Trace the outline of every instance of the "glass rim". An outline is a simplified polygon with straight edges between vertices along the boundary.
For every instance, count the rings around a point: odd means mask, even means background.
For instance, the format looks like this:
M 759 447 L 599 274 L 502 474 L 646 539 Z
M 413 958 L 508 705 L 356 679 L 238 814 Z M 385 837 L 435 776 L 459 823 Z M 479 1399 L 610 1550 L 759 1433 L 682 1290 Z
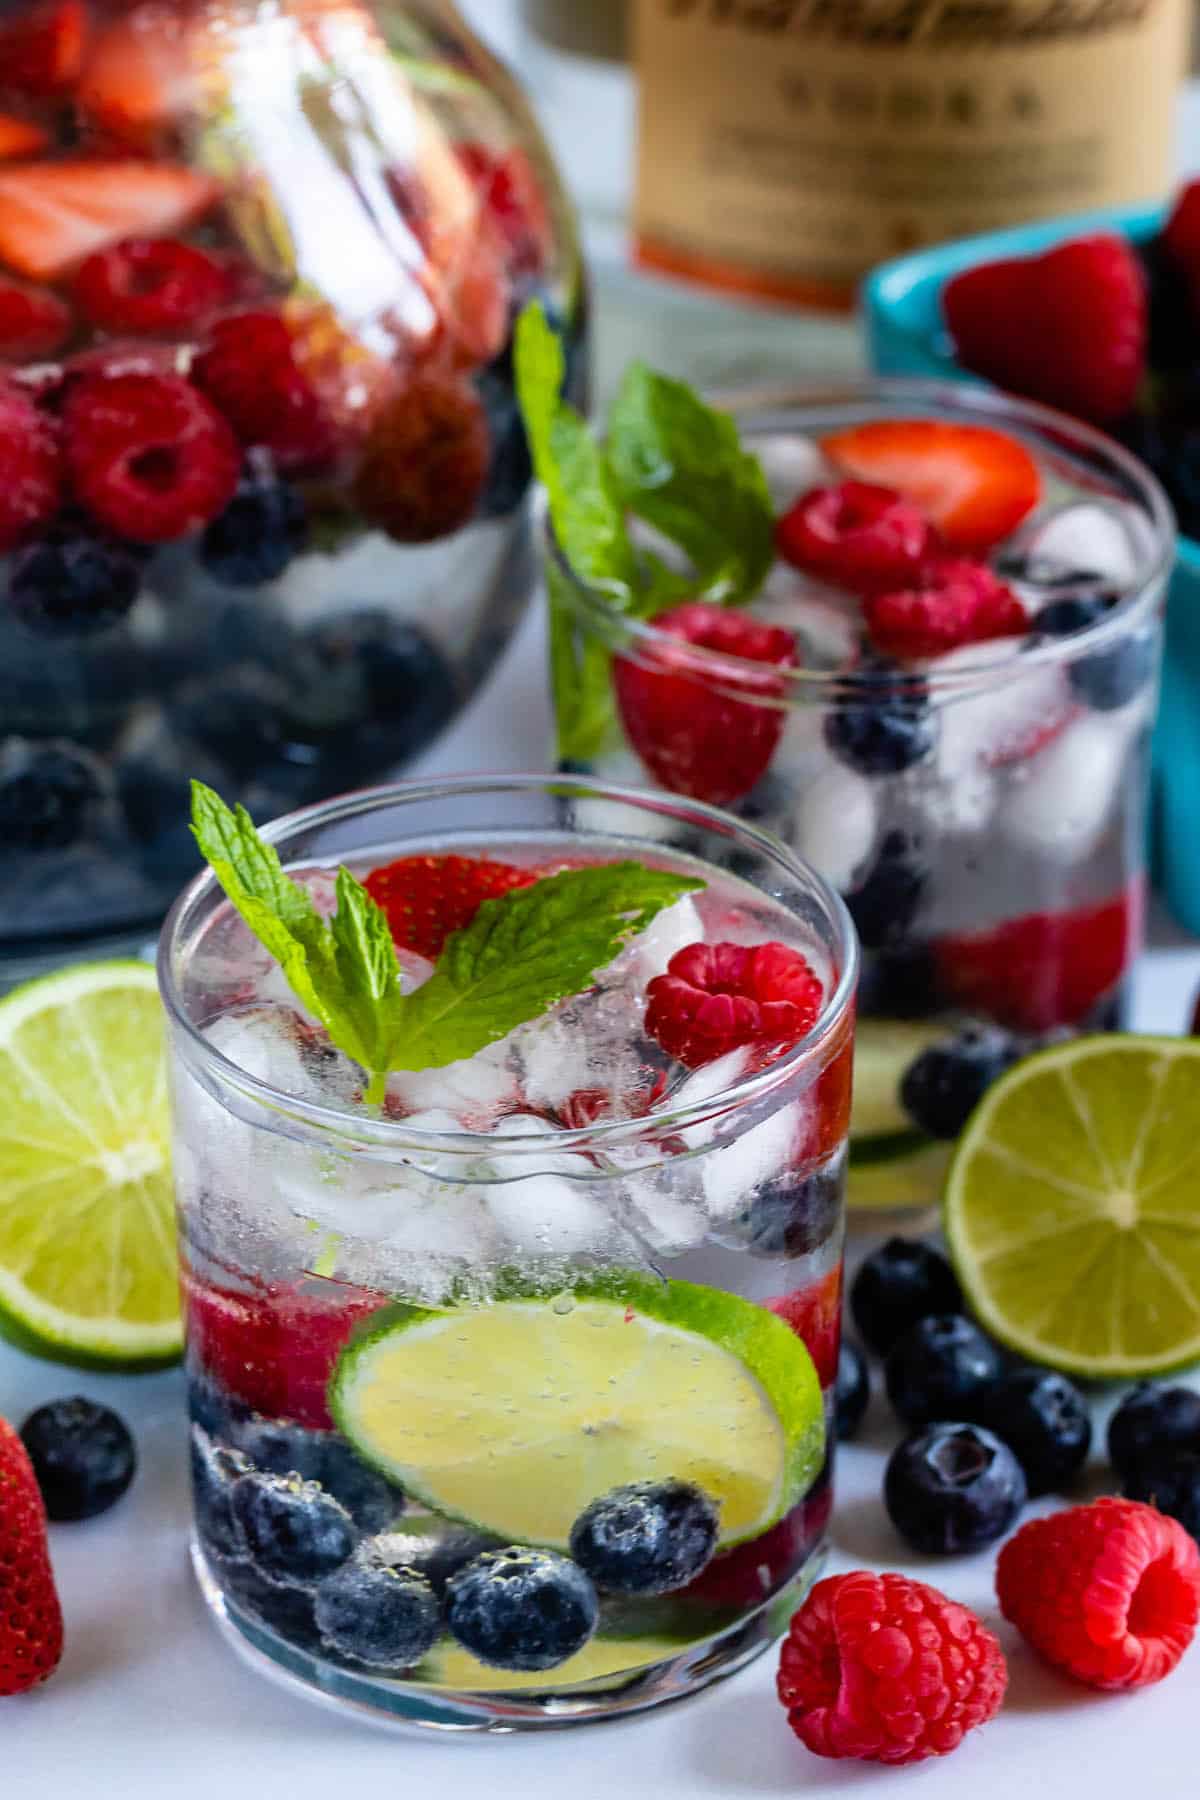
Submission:
M 213 1046 L 188 1013 L 178 978 L 206 909 L 229 906 L 210 867 L 202 869 L 176 898 L 163 925 L 155 957 L 159 990 L 177 1049 L 182 1045 L 193 1072 L 211 1077 L 204 1085 L 219 1099 L 230 1089 L 264 1113 L 260 1126 L 317 1142 L 326 1149 L 339 1146 L 377 1153 L 403 1151 L 478 1158 L 485 1144 L 493 1157 L 529 1158 L 568 1151 L 586 1152 L 659 1139 L 749 1105 L 780 1088 L 804 1065 L 819 1063 L 821 1051 L 835 1047 L 852 1014 L 859 967 L 858 941 L 844 900 L 824 878 L 772 834 L 698 800 L 553 772 L 514 772 L 510 774 L 472 774 L 390 783 L 355 791 L 284 815 L 261 828 L 261 835 L 279 850 L 286 870 L 285 840 L 308 830 L 371 814 L 386 805 L 406 805 L 486 794 L 555 794 L 607 801 L 710 828 L 766 856 L 783 873 L 807 885 L 834 929 L 837 980 L 812 1029 L 771 1064 L 691 1103 L 630 1119 L 601 1121 L 568 1131 L 549 1124 L 535 1133 L 412 1130 L 403 1119 L 361 1116 L 291 1094 L 249 1073 Z M 596 1171 L 609 1177 L 626 1173 L 625 1168 Z M 606 834 L 580 832 L 580 841 Z M 648 850 L 666 848 L 648 840 Z
M 957 668 L 940 670 L 934 658 L 919 666 L 887 664 L 887 676 L 897 689 L 952 696 L 1102 649 L 1154 610 L 1175 559 L 1177 525 L 1169 500 L 1154 474 L 1121 444 L 1098 429 L 1067 414 L 985 385 L 944 380 L 863 376 L 827 385 L 781 384 L 709 392 L 707 399 L 739 420 L 753 412 L 806 413 L 856 407 L 871 399 L 989 415 L 977 423 L 1015 421 L 1061 449 L 1081 448 L 1114 466 L 1144 501 L 1154 545 L 1114 606 L 1095 622 L 1069 635 L 1035 642 L 1014 638 L 993 640 L 997 646 L 1021 645 Z M 604 635 L 621 637 L 625 652 L 668 650 L 673 668 L 731 684 L 738 700 L 781 708 L 806 700 L 853 699 L 857 693 L 856 669 L 781 668 L 696 645 L 620 610 L 615 587 L 581 577 L 568 560 L 554 532 L 544 489 L 538 488 L 537 504 L 545 554 L 568 584 L 581 615 Z

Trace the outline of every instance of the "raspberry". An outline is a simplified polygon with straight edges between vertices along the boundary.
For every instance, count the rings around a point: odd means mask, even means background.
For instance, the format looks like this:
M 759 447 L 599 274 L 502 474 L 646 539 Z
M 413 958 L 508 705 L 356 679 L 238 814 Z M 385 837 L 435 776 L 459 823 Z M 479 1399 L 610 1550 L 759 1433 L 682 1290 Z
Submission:
M 1105 1498 L 1026 1523 L 1004 1547 L 997 1563 L 996 1588 L 1002 1611 L 1047 1662 L 1086 1686 L 1110 1690 L 1136 1688 L 1157 1682 L 1174 1669 L 1194 1637 L 1200 1610 L 1200 1550 L 1179 1523 L 1142 1503 Z
M 54 428 L 29 395 L 0 376 L 0 553 L 12 550 L 47 524 L 58 507 L 61 487 L 60 455 Z
M 927 566 L 910 589 L 878 593 L 864 601 L 865 618 L 872 642 L 882 654 L 902 660 L 935 657 L 962 646 L 1020 634 L 1029 627 L 1025 609 L 1017 596 L 984 565 L 965 559 L 946 559 Z
M 287 321 L 277 312 L 258 310 L 231 315 L 213 325 L 208 346 L 193 363 L 192 378 L 220 411 L 243 443 L 268 449 L 281 472 L 308 472 L 327 466 L 336 452 L 335 426 L 316 388 L 297 356 L 297 343 Z
M 499 156 L 477 141 L 458 144 L 456 154 L 474 184 L 488 218 L 495 224 L 505 247 L 509 267 L 514 275 L 528 278 L 539 273 L 547 260 L 551 242 L 550 221 L 540 179 L 527 153 L 519 145 Z
M 768 1309 L 785 1321 L 808 1349 L 823 1389 L 827 1389 L 835 1382 L 841 1337 L 842 1295 L 843 1270 L 840 1264 L 824 1277 L 766 1302 Z
M 849 479 L 835 486 L 817 488 L 802 496 L 776 524 L 776 542 L 780 555 L 802 571 L 862 595 L 910 585 L 938 546 L 937 533 L 914 504 L 890 488 Z
M 4 280 L 0 284 L 0 358 L 22 361 L 52 356 L 60 349 L 71 330 L 71 314 L 63 301 L 51 292 Z
M 365 883 L 368 893 L 385 912 L 396 943 L 434 962 L 440 955 L 448 937 L 471 923 L 483 902 L 527 886 L 539 879 L 538 872 L 493 860 L 452 855 L 405 857 L 371 871 Z
M 203 526 L 224 510 L 236 490 L 241 461 L 230 429 L 202 396 L 178 376 L 133 373 L 116 376 L 86 376 L 68 392 L 64 407 L 67 461 L 77 496 L 90 515 L 120 538 L 153 543 L 175 540 Z
M 400 543 L 423 543 L 446 537 L 467 524 L 474 514 L 485 485 L 491 460 L 491 436 L 483 404 L 472 386 L 457 374 L 431 369 L 417 374 L 377 416 L 371 429 L 355 485 L 355 498 L 369 522 Z
M 645 1029 L 665 1051 L 689 1067 L 698 1068 L 741 1046 L 752 1045 L 763 1051 L 776 1050 L 798 1042 L 818 1019 L 823 997 L 823 986 L 802 954 L 776 941 L 753 945 L 696 942 L 674 953 L 665 972 L 648 983 Z
M 659 638 L 647 646 L 613 659 L 613 683 L 625 730 L 642 761 L 661 787 L 724 806 L 748 794 L 767 769 L 785 725 L 784 680 L 778 671 L 797 666 L 796 648 L 790 633 L 705 602 L 689 602 L 661 614 L 653 621 Z M 690 655 L 689 646 L 729 659 L 722 665 L 706 666 L 710 659 Z
M 95 326 L 110 332 L 152 333 L 185 330 L 214 309 L 226 296 L 229 281 L 225 269 L 210 255 L 179 240 L 128 238 L 87 258 L 76 276 L 73 291 L 79 310 Z
M 901 1765 L 955 1751 L 967 1732 L 995 1717 L 1007 1686 L 1007 1667 L 998 1641 L 970 1611 L 925 1584 L 897 1575 L 858 1571 L 820 1581 L 794 1618 L 782 1648 L 777 1689 L 795 1735 L 816 1755 Z

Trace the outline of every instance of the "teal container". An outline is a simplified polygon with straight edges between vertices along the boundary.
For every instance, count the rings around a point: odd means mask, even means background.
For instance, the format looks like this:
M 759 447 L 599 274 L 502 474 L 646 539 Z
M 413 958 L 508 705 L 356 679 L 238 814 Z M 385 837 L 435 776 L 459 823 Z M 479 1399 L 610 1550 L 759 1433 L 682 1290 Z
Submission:
M 1150 239 L 1162 225 L 1160 209 L 1138 208 L 1082 214 L 958 240 L 882 264 L 864 284 L 862 302 L 872 367 L 880 374 L 977 380 L 958 365 L 942 320 L 941 291 L 947 281 L 967 268 L 986 261 L 1038 253 L 1071 238 L 1101 229 L 1118 230 L 1136 244 Z M 1200 934 L 1200 542 L 1180 536 L 1177 563 L 1169 591 L 1162 693 L 1154 743 L 1149 861 L 1154 883 L 1177 918 L 1189 929 Z

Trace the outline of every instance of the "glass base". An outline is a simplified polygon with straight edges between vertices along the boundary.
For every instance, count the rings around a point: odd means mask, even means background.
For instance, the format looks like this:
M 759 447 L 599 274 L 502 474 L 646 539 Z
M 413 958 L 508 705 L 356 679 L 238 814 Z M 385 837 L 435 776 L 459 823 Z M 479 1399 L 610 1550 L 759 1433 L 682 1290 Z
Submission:
M 388 1680 L 335 1666 L 296 1647 L 231 1604 L 218 1583 L 199 1544 L 193 1538 L 191 1556 L 201 1591 L 224 1637 L 246 1664 L 294 1693 L 388 1729 L 504 1733 L 550 1729 L 626 1717 L 685 1698 L 739 1671 L 777 1641 L 823 1567 L 828 1542 L 820 1541 L 797 1576 L 758 1611 L 716 1637 L 688 1644 L 678 1655 L 614 1676 L 599 1678 L 556 1693 L 467 1692 Z

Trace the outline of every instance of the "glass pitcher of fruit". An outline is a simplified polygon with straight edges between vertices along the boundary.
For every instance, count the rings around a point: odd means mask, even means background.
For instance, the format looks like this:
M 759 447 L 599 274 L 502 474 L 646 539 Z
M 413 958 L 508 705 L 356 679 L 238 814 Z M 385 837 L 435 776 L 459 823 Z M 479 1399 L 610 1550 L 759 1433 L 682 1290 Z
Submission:
M 549 158 L 515 86 L 443 6 L 322 0 L 17 0 L 0 14 L 0 984 L 52 962 L 65 944 L 139 942 L 196 861 L 187 826 L 187 777 L 205 777 L 263 819 L 383 774 L 417 754 L 459 709 L 506 639 L 529 585 L 528 456 L 511 384 L 511 322 L 529 296 L 539 294 L 564 342 L 574 382 L 582 379 L 583 294 L 575 231 Z

